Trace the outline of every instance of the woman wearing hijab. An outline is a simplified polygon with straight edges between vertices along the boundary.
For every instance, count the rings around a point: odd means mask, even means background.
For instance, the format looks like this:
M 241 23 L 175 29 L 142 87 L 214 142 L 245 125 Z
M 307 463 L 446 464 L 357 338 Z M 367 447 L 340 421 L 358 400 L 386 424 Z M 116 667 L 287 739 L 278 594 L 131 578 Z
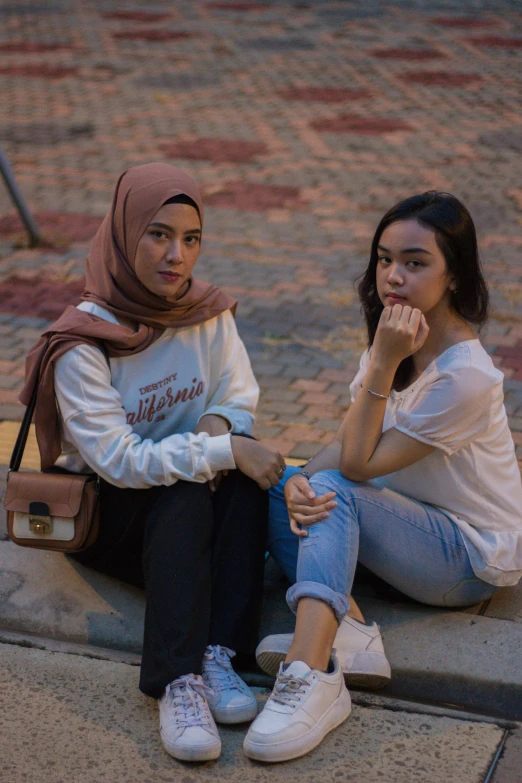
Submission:
M 196 182 L 178 169 L 165 164 L 148 164 L 128 170 L 119 179 L 110 210 L 93 241 L 87 262 L 85 291 L 80 305 L 68 308 L 28 355 L 26 385 L 20 399 L 27 404 L 34 386 L 39 383 L 35 422 L 43 469 L 95 472 L 100 476 L 100 530 L 97 542 L 76 557 L 80 562 L 129 583 L 146 588 L 146 609 L 140 690 L 159 700 L 161 739 L 166 750 L 176 758 L 197 761 L 218 758 L 222 746 L 215 722 L 238 723 L 256 717 L 256 698 L 230 665 L 235 652 L 249 655 L 255 650 L 261 602 L 268 498 L 265 490 L 278 483 L 286 465 L 280 454 L 250 438 L 259 390 L 234 322 L 235 301 L 215 287 L 191 277 L 200 249 L 204 208 Z

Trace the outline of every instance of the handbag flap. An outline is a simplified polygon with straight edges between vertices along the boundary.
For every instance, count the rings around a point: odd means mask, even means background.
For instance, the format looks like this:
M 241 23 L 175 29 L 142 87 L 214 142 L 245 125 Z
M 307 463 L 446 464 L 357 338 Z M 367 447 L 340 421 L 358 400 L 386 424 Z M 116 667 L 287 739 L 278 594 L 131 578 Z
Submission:
M 34 473 L 17 471 L 9 474 L 4 506 L 7 511 L 29 513 L 29 504 L 35 502 L 48 504 L 50 516 L 67 517 L 74 517 L 78 513 L 86 483 L 93 480 L 93 475 L 82 475 L 34 472 Z

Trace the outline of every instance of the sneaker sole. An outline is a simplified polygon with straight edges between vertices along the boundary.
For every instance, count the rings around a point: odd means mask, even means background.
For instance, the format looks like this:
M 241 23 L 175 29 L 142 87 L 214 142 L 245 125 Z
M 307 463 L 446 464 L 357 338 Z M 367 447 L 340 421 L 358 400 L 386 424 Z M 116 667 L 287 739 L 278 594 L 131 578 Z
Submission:
M 391 681 L 391 674 L 389 669 L 389 665 L 384 656 L 380 656 L 383 657 L 381 673 L 374 672 L 354 671 L 347 672 L 343 671 L 345 681 L 348 686 L 372 689 L 379 689 L 384 687 Z M 257 649 L 256 656 L 257 663 L 264 672 L 274 677 L 278 674 L 280 663 L 284 661 L 288 650 L 287 646 L 281 645 L 285 649 L 274 649 L 278 644 L 273 644 L 270 649 Z
M 222 749 L 221 742 L 212 745 L 199 747 L 195 746 L 170 746 L 161 738 L 163 747 L 169 755 L 178 760 L 195 762 L 213 760 L 219 758 Z
M 213 716 L 215 721 L 221 724 L 235 724 L 249 722 L 253 721 L 256 717 L 258 712 L 257 701 L 240 709 L 232 710 L 221 710 L 210 707 Z
M 348 690 L 344 690 L 317 724 L 305 734 L 296 739 L 289 740 L 279 746 L 261 744 L 249 741 L 247 736 L 244 742 L 243 748 L 246 756 L 254 760 L 269 763 L 288 761 L 305 755 L 318 746 L 329 732 L 335 729 L 348 718 L 351 712 L 351 700 Z

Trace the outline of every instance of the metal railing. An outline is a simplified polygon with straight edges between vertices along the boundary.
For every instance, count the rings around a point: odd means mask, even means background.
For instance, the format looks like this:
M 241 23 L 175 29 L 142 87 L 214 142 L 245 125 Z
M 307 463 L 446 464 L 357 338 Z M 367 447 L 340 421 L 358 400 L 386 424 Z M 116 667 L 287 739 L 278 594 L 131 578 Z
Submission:
M 42 243 L 42 238 L 38 228 L 16 181 L 14 174 L 10 165 L 1 146 L 0 147 L 0 172 L 8 190 L 12 200 L 29 235 L 29 243 L 32 248 Z

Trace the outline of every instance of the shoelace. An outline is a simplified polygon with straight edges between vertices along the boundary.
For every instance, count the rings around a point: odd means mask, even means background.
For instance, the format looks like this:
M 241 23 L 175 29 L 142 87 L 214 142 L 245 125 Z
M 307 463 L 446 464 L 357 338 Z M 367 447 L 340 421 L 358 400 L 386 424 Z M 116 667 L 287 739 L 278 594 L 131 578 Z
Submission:
M 302 698 L 311 684 L 308 680 L 290 675 L 280 672 L 275 683 L 270 699 L 271 700 L 294 709 L 300 703 Z
M 210 725 L 209 712 L 207 702 L 207 697 L 213 695 L 212 689 L 205 685 L 201 677 L 192 675 L 185 675 L 170 683 L 166 688 L 166 696 L 171 702 L 172 710 L 178 724 L 185 727 Z
M 226 689 L 235 689 L 240 690 L 238 678 L 231 665 L 230 659 L 235 656 L 235 652 L 229 648 L 219 645 L 209 645 L 204 655 L 204 669 L 205 673 L 209 678 L 211 683 L 211 687 L 214 693 Z

